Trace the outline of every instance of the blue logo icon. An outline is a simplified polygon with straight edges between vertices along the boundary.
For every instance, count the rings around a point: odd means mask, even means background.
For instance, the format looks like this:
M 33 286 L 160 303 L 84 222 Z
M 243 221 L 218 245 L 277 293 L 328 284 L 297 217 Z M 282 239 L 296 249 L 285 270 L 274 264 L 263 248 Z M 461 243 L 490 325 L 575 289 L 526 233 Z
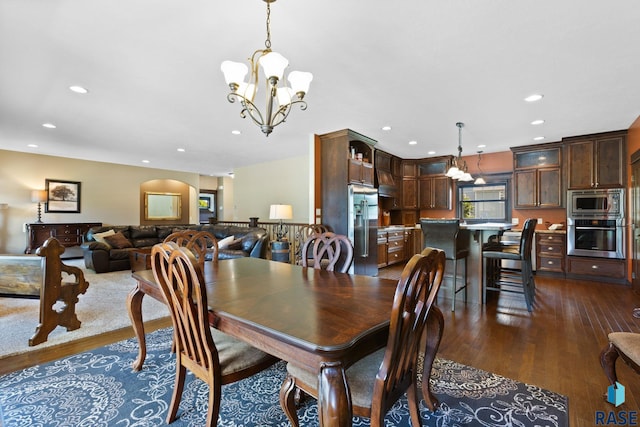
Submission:
M 611 403 L 617 407 L 625 402 L 625 387 L 618 382 L 616 382 L 615 385 L 610 385 L 607 390 L 607 402 Z

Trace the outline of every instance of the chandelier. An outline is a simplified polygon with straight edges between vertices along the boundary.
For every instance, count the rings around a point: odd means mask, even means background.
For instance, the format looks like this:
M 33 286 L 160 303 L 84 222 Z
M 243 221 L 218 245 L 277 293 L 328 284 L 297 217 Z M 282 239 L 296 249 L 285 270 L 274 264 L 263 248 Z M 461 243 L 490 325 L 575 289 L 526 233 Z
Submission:
M 465 123 L 459 122 L 455 124 L 458 128 L 459 137 L 458 140 L 458 157 L 453 159 L 452 165 L 446 173 L 446 176 L 459 181 L 473 181 L 473 177 L 468 173 L 467 168 L 466 161 L 463 161 L 461 157 L 462 149 L 462 126 L 463 128 Z
M 249 60 L 251 71 L 248 82 L 243 81 L 249 69 L 244 63 L 225 61 L 221 64 L 221 69 L 229 86 L 231 91 L 227 96 L 228 101 L 232 103 L 239 101 L 242 109 L 239 115 L 243 118 L 250 117 L 254 123 L 260 127 L 263 133 L 267 136 L 272 132 L 274 127 L 285 121 L 293 105 L 298 103 L 302 111 L 308 107 L 303 99 L 309 88 L 313 76 L 310 72 L 293 71 L 288 74 L 289 87 L 283 80 L 283 74 L 289 63 L 281 54 L 271 51 L 270 28 L 270 4 L 276 0 L 264 0 L 267 4 L 266 31 L 265 49 L 255 51 Z M 256 104 L 255 98 L 259 88 L 259 66 L 261 66 L 265 76 L 265 94 L 266 102 L 264 115 Z

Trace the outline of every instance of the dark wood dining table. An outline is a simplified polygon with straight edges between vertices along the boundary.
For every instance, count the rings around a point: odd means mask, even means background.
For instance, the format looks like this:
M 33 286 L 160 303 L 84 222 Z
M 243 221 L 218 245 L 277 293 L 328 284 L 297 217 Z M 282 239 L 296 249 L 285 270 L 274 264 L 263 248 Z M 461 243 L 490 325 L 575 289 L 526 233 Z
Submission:
M 317 372 L 319 376 L 318 412 L 321 426 L 351 426 L 352 411 L 345 371 L 354 362 L 386 345 L 390 317 L 397 281 L 383 278 L 330 272 L 256 258 L 248 257 L 204 263 L 204 274 L 210 311 L 210 325 L 281 359 Z M 138 284 L 128 296 L 128 308 L 135 334 L 140 344 L 138 357 L 133 366 L 136 371 L 141 369 L 146 355 L 146 348 L 142 312 L 142 300 L 145 294 L 164 302 L 164 298 L 151 270 L 143 270 L 132 273 Z M 427 379 L 441 338 L 443 322 L 440 314 L 428 327 L 428 350 L 424 368 Z M 435 402 L 427 383 L 423 390 Z

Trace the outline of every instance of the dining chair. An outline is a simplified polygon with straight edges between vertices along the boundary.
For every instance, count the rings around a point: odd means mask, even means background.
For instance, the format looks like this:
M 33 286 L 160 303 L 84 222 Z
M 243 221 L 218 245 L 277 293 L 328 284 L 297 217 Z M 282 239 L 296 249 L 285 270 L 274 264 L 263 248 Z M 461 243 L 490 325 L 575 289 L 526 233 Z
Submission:
M 612 332 L 608 334 L 608 345 L 602 351 L 600 357 L 601 365 L 610 384 L 617 387 L 618 382 L 615 363 L 620 356 L 624 362 L 638 374 L 640 374 L 640 333 L 626 332 Z
M 312 267 L 316 269 L 323 269 L 329 271 L 336 271 L 344 273 L 348 272 L 353 261 L 353 255 L 354 251 L 352 242 L 344 235 L 336 234 L 332 232 L 324 232 L 319 234 L 312 234 L 304 243 L 302 247 L 302 254 L 301 265 L 304 267 Z
M 251 346 L 214 329 L 210 328 L 207 295 L 202 269 L 192 252 L 185 247 L 180 247 L 174 241 L 155 245 L 152 249 L 152 268 L 155 279 L 162 290 L 171 315 L 176 357 L 176 374 L 173 393 L 166 421 L 170 423 L 175 420 L 182 396 L 187 369 L 209 385 L 209 393 L 207 419 L 207 426 L 216 426 L 220 408 L 221 386 L 249 377 L 265 369 L 275 363 L 278 359 Z
M 303 226 L 299 228 L 295 235 L 296 239 L 296 245 L 294 259 L 295 264 L 301 265 L 302 261 L 302 248 L 306 240 L 310 237 L 315 234 L 319 234 L 332 231 L 331 227 L 327 225 L 319 224 L 309 224 Z
M 438 248 L 444 251 L 446 259 L 453 262 L 452 277 L 452 301 L 451 312 L 455 311 L 456 295 L 460 292 L 464 292 L 464 301 L 467 302 L 467 261 L 470 251 L 470 238 L 469 231 L 464 229 L 460 229 L 460 219 L 437 219 L 421 218 L 420 222 L 423 235 L 423 246 Z M 463 283 L 462 286 L 458 287 L 458 260 L 464 259 L 464 273 L 461 278 Z
M 391 310 L 388 340 L 385 347 L 357 361 L 346 370 L 347 383 L 349 388 L 354 415 L 368 417 L 372 427 L 384 426 L 384 418 L 389 409 L 406 393 L 408 398 L 412 427 L 420 427 L 418 391 L 416 370 L 419 351 L 428 316 L 436 298 L 441 284 L 445 266 L 445 256 L 443 251 L 433 248 L 412 257 L 404 268 L 398 283 Z M 297 390 L 301 390 L 317 399 L 318 393 L 318 372 L 299 367 L 289 363 L 287 367 L 287 377 L 281 386 L 280 401 L 282 407 L 293 426 L 299 426 L 295 403 Z M 425 366 L 423 385 L 432 369 Z
M 535 299 L 535 281 L 533 273 L 532 256 L 532 248 L 537 220 L 529 217 L 524 223 L 520 239 L 515 246 L 512 241 L 505 244 L 496 239 L 482 245 L 482 261 L 484 266 L 483 283 L 483 303 L 486 303 L 486 297 L 487 291 L 506 292 L 523 294 L 528 311 L 532 312 Z M 517 261 L 519 265 L 507 267 L 503 265 L 503 261 Z
M 218 261 L 218 247 L 217 240 L 213 234 L 207 231 L 187 230 L 181 230 L 172 233 L 165 238 L 163 243 L 174 242 L 179 246 L 184 246 L 191 250 L 195 255 L 197 260 L 202 263 L 208 258 L 210 252 L 212 261 Z

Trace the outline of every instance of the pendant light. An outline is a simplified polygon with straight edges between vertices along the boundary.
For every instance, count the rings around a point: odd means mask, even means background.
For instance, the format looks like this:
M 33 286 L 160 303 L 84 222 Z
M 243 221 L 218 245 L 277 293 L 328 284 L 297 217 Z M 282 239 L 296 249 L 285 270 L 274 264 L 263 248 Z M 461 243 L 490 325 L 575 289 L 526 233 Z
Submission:
M 465 123 L 457 122 L 456 125 L 458 128 L 458 132 L 459 136 L 458 141 L 458 154 L 457 158 L 453 158 L 452 165 L 446 173 L 446 176 L 454 180 L 464 181 L 466 182 L 473 181 L 473 177 L 468 173 L 467 168 L 466 162 L 462 160 L 461 154 L 462 152 L 462 138 L 461 133 Z
M 487 183 L 486 182 L 483 177 L 482 178 L 483 173 L 480 167 L 481 155 L 483 151 L 478 151 L 478 156 L 477 167 L 480 175 L 474 182 L 475 185 L 484 185 Z

